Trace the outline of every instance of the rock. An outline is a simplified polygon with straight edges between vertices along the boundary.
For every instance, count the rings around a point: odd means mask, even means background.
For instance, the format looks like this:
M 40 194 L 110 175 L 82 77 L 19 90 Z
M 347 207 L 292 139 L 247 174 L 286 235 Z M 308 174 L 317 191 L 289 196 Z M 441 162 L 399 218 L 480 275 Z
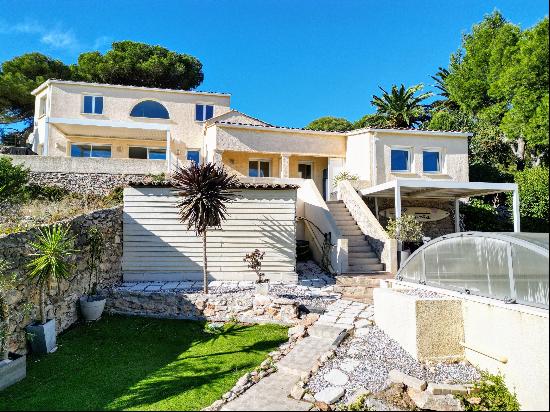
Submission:
M 323 376 L 324 380 L 333 385 L 339 386 L 343 386 L 347 384 L 349 380 L 348 376 L 340 370 L 338 369 L 333 369 Z
M 301 400 L 305 393 L 305 389 L 299 384 L 297 384 L 292 387 L 290 395 L 291 395 L 291 397 L 297 400 Z
M 233 395 L 233 392 L 230 391 L 226 393 L 222 396 L 222 399 L 226 400 L 230 399 Z
M 258 294 L 254 296 L 253 306 L 254 304 L 255 308 L 257 306 L 266 306 L 270 304 L 271 303 L 271 299 L 270 297 L 265 295 L 260 295 Z
M 288 335 L 289 337 L 296 336 L 302 336 L 305 332 L 305 326 L 301 325 L 297 325 L 288 329 Z
M 344 388 L 337 386 L 330 386 L 326 388 L 315 394 L 315 399 L 320 402 L 325 403 L 329 405 L 334 403 L 341 399 L 345 392 Z M 317 407 L 317 402 L 316 405 Z
M 351 359 L 346 359 L 344 362 L 339 365 L 339 368 L 346 372 L 351 373 L 360 365 L 360 361 L 359 360 Z
M 359 400 L 361 397 L 370 395 L 371 393 L 370 391 L 363 387 L 359 387 L 349 398 L 348 405 L 352 404 Z
M 389 380 L 393 383 L 401 383 L 410 388 L 420 392 L 425 390 L 427 386 L 427 382 L 405 374 L 398 370 L 391 370 L 388 375 Z
M 452 395 L 460 394 L 465 395 L 469 393 L 469 389 L 465 385 L 455 384 L 444 384 L 428 383 L 427 390 L 430 394 L 439 395 L 454 394 Z
M 431 394 L 426 391 L 419 391 L 412 389 L 408 389 L 407 394 L 419 409 L 438 411 L 463 411 L 464 408 L 460 400 L 452 395 L 435 395 Z
M 331 409 L 329 405 L 327 403 L 319 401 L 316 401 L 314 405 L 315 409 L 321 411 L 331 411 Z
M 217 410 L 222 407 L 225 402 L 222 400 L 217 400 L 211 405 L 209 409 L 212 410 Z
M 357 321 L 356 320 L 355 324 L 354 324 L 357 329 L 362 328 L 366 328 L 364 327 L 370 326 L 370 324 L 369 320 L 365 319 L 361 319 Z
M 315 400 L 314 396 L 309 393 L 305 393 L 303 397 L 303 400 L 314 404 Z
M 245 386 L 248 382 L 250 377 L 251 376 L 247 373 L 240 378 L 235 385 L 237 387 L 241 387 Z
M 302 372 L 300 377 L 301 379 L 301 381 L 306 382 L 308 381 L 311 375 L 311 372 Z
M 361 329 L 356 329 L 354 333 L 354 336 L 359 337 L 365 337 L 370 333 L 370 329 L 368 328 L 359 328 Z
M 310 326 L 312 325 L 319 319 L 320 315 L 316 313 L 310 313 L 306 315 L 302 321 L 302 324 L 305 326 Z
M 471 398 L 467 398 L 468 403 L 475 405 L 479 405 L 481 402 L 481 398 L 477 397 L 469 397 Z

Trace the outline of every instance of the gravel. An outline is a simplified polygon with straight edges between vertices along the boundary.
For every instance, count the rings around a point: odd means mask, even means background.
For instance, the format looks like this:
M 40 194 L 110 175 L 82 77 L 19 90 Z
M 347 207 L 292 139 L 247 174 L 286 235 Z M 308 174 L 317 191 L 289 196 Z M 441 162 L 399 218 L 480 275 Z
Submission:
M 404 373 L 426 381 L 437 383 L 469 383 L 480 379 L 479 372 L 472 366 L 466 363 L 438 363 L 428 366 L 417 361 L 413 358 L 393 340 L 375 326 L 369 326 L 369 333 L 362 337 L 349 337 L 336 349 L 336 356 L 323 365 L 308 383 L 308 388 L 313 394 L 331 385 L 324 378 L 325 374 L 334 369 L 346 370 L 345 363 L 351 359 L 359 361 L 358 365 L 351 373 L 347 373 L 350 380 L 345 387 L 346 393 L 342 401 L 347 402 L 354 392 L 363 387 L 375 393 L 385 388 L 389 370 L 398 369 Z
M 447 297 L 443 295 L 436 292 L 422 289 L 392 289 L 394 290 L 401 293 L 412 296 L 414 296 L 425 299 L 443 299 L 447 298 Z

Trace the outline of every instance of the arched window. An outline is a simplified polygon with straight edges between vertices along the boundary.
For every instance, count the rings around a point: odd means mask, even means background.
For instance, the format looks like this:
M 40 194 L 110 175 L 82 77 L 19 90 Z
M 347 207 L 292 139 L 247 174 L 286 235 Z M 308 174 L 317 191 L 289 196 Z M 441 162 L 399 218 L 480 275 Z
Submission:
M 150 100 L 146 100 L 141 102 L 134 106 L 130 114 L 131 117 L 141 117 L 150 118 L 165 119 L 169 119 L 169 114 L 166 108 L 161 104 L 155 101 Z

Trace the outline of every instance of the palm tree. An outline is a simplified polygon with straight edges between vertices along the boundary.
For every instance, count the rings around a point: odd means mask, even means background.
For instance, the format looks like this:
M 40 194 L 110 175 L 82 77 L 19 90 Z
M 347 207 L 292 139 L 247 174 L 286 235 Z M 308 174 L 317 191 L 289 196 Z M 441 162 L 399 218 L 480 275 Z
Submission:
M 439 67 L 437 72 L 434 76 L 430 76 L 435 82 L 434 87 L 439 90 L 438 96 L 440 96 L 444 99 L 434 101 L 432 104 L 432 108 L 438 108 L 443 107 L 452 110 L 457 110 L 459 107 L 455 102 L 450 99 L 450 94 L 446 85 L 446 80 L 450 73 L 449 70 L 443 67 Z
M 206 249 L 208 228 L 220 227 L 222 222 L 226 220 L 226 203 L 236 199 L 236 194 L 231 190 L 238 184 L 237 176 L 229 175 L 225 169 L 212 163 L 208 163 L 200 165 L 193 163 L 186 168 L 178 168 L 173 177 L 176 187 L 176 193 L 183 199 L 176 205 L 180 210 L 180 220 L 187 225 L 188 230 L 193 227 L 196 234 L 203 237 L 203 272 L 204 292 L 208 294 L 207 257 Z
M 383 93 L 381 97 L 374 96 L 371 102 L 376 108 L 378 114 L 386 118 L 388 127 L 411 127 L 416 125 L 422 121 L 426 116 L 427 111 L 421 102 L 433 95 L 430 91 L 417 96 L 414 95 L 423 88 L 422 84 L 417 85 L 407 88 L 401 83 L 401 86 L 393 85 L 390 94 L 381 87 L 379 87 Z

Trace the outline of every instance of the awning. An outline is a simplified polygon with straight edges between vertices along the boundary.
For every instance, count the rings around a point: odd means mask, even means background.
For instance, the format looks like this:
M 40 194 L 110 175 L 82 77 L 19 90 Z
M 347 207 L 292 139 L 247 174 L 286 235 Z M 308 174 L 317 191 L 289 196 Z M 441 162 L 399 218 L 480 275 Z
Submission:
M 79 137 L 98 137 L 109 138 L 113 137 L 127 139 L 153 140 L 166 141 L 168 125 L 162 124 L 139 122 L 125 122 L 102 120 L 78 119 L 54 118 L 50 118 L 49 122 L 65 135 Z
M 401 197 L 406 198 L 450 199 L 454 199 L 465 198 L 475 196 L 480 196 L 517 190 L 517 185 L 510 183 L 465 182 L 446 181 L 423 179 L 397 179 L 386 183 L 360 190 L 359 192 L 362 196 L 371 197 L 384 197 L 389 198 L 395 196 L 396 189 L 399 188 Z

